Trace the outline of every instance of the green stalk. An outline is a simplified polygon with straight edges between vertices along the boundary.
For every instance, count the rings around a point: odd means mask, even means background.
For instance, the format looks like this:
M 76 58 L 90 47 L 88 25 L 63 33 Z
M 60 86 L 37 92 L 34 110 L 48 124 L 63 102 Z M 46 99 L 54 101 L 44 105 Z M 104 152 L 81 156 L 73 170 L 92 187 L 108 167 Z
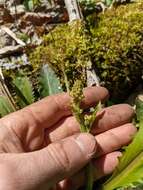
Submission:
M 86 190 L 92 190 L 93 188 L 94 180 L 93 171 L 93 167 L 91 162 L 85 167 L 86 173 L 86 180 L 87 178 L 86 186 Z M 80 126 L 80 131 L 83 132 L 89 133 L 89 131 L 85 125 L 83 124 L 81 125 Z M 76 116 L 76 118 L 79 122 L 79 119 L 81 121 L 78 117 L 78 120 Z
M 94 172 L 93 174 L 94 169 L 91 161 L 87 166 L 86 168 L 87 182 L 86 186 L 86 190 L 91 190 L 93 189 L 94 181 Z M 100 110 L 101 110 L 101 102 L 99 102 L 94 111 L 92 114 L 92 116 L 89 121 L 89 126 L 86 126 L 86 132 L 89 133 L 90 133 L 90 130 L 93 125 L 94 121 L 95 121 L 97 112 Z
M 86 167 L 85 170 L 86 168 L 86 177 L 87 181 L 86 186 L 86 190 L 92 190 L 93 188 L 94 181 L 93 168 L 91 161 Z M 73 114 L 80 125 L 80 131 L 84 133 L 90 133 L 90 130 L 89 129 L 85 124 L 84 118 L 83 114 L 79 114 L 79 111 L 78 113 L 79 109 L 78 111 L 73 109 Z M 76 104 L 76 106 L 80 106 L 78 105 Z
M 86 169 L 86 173 L 87 181 L 86 186 L 86 190 L 92 190 L 93 189 L 94 179 L 93 170 L 93 166 L 91 162 L 87 165 Z
M 66 88 L 67 93 L 70 93 L 70 89 L 67 75 L 64 68 L 62 64 L 60 64 L 61 66 L 62 71 L 64 78 L 64 80 Z
M 86 120 L 83 114 L 79 112 L 80 108 L 80 104 L 78 104 L 75 102 L 74 102 L 77 109 L 73 109 L 73 113 L 77 121 L 79 122 L 80 126 L 80 130 L 81 132 L 90 133 L 90 130 L 95 120 L 97 112 L 101 109 L 101 102 L 99 102 L 95 109 L 92 113 L 92 114 L 86 117 Z M 91 162 L 86 166 L 85 170 L 86 168 L 86 177 L 87 181 L 86 186 L 86 190 L 91 190 L 93 189 L 94 179 L 94 172 L 93 174 L 94 169 L 92 165 L 92 162 Z

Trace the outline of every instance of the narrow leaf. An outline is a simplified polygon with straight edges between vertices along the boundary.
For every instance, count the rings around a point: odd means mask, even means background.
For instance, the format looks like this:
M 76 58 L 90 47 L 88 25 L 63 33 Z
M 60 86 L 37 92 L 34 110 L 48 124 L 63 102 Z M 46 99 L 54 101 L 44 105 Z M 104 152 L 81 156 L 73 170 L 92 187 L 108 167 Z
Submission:
M 63 91 L 61 86 L 60 83 L 60 82 L 55 73 L 49 65 L 44 65 L 41 70 L 40 79 L 40 91 L 41 97 L 45 97 L 51 95 L 59 93 Z
M 139 184 L 143 184 L 143 100 L 139 97 L 136 102 L 136 108 L 137 118 L 139 122 L 139 130 L 135 137 L 134 138 L 133 142 L 126 148 L 124 153 L 120 160 L 119 164 L 117 168 L 110 179 L 103 185 L 103 190 L 111 190 L 116 189 L 120 187 L 134 187 L 138 185 Z
M 143 119 L 143 95 L 141 95 L 137 98 L 136 103 L 136 109 L 137 119 L 140 123 Z
M 33 2 L 31 1 L 33 0 L 24 0 L 24 2 L 23 3 L 26 9 L 29 10 L 32 8 L 30 7 Z
M 114 0 L 106 0 L 104 1 L 106 5 L 107 6 L 108 6 L 112 5 L 113 1 Z
M 1 95 L 3 96 L 0 96 L 0 117 L 2 117 L 10 113 L 15 111 L 12 107 L 8 100 L 5 96 Z
M 30 104 L 34 102 L 34 98 L 33 93 L 32 86 L 28 78 L 28 77 L 25 76 L 21 74 L 18 74 L 13 80 L 13 84 L 18 98 L 18 102 L 21 107 L 25 107 L 25 106 Z

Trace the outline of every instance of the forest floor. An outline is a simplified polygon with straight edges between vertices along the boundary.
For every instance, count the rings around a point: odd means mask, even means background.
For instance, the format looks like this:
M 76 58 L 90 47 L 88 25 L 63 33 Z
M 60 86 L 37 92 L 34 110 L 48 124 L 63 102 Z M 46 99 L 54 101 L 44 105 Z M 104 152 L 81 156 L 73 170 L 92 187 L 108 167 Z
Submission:
M 24 50 L 27 48 L 34 48 L 42 43 L 42 35 L 46 34 L 58 24 L 58 23 L 67 22 L 68 18 L 66 10 L 60 0 L 54 1 L 54 3 L 49 3 L 48 0 L 42 0 L 40 4 L 33 5 L 31 0 L 10 0 L 12 1 L 4 0 L 0 0 L 0 66 L 8 69 L 15 66 L 17 62 L 22 62 L 23 65 L 28 64 L 28 60 Z M 29 1 L 29 4 L 25 3 Z

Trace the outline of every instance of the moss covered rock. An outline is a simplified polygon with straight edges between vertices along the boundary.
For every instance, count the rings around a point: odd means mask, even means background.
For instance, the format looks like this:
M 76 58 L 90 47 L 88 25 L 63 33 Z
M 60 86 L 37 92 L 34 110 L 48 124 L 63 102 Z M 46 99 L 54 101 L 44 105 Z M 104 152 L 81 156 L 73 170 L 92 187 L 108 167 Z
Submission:
M 110 90 L 112 98 L 116 99 L 125 99 L 132 91 L 141 81 L 141 77 L 143 73 L 143 1 L 136 1 L 136 2 L 120 6 L 116 9 L 112 9 L 107 11 L 103 14 L 101 14 L 97 25 L 91 28 L 92 38 L 94 46 L 93 53 L 92 57 L 94 66 L 98 74 L 106 87 Z

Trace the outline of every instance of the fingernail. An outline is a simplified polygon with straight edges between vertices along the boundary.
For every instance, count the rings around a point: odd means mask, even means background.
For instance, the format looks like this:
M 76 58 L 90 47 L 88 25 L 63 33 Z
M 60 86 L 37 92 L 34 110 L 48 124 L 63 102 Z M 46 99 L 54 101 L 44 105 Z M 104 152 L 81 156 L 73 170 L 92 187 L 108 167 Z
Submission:
M 94 155 L 96 151 L 96 142 L 95 137 L 90 134 L 86 133 L 81 133 L 83 134 L 78 135 L 75 140 L 77 144 L 78 144 L 80 148 L 83 152 L 85 154 L 90 158 L 92 158 Z

